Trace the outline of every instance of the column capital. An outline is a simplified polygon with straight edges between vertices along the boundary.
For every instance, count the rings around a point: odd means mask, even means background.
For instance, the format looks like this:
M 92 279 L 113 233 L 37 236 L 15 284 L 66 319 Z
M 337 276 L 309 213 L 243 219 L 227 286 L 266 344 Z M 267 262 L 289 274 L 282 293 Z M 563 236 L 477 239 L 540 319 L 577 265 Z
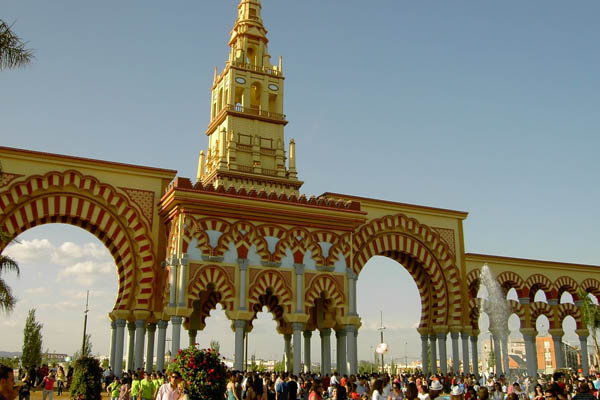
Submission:
M 292 337 L 292 334 L 285 334 L 283 335 L 284 337 L 284 341 L 288 342 L 291 341 Z
M 462 340 L 466 340 L 470 337 L 469 333 L 465 332 L 461 332 L 461 338 Z
M 242 320 L 235 320 L 233 324 L 237 331 L 238 328 L 245 329 L 246 327 L 246 322 L 248 321 Z
M 457 340 L 459 337 L 459 332 L 451 332 L 450 335 L 452 340 Z
M 558 305 L 559 303 L 559 299 L 548 299 L 547 301 L 548 305 L 553 306 Z
M 521 297 L 523 298 L 519 298 L 519 303 L 523 305 L 525 305 L 530 304 L 530 300 L 529 297 Z
M 478 339 L 478 336 L 472 335 L 470 337 L 470 341 L 476 343 L 477 343 Z
M 249 260 L 246 258 L 238 258 L 237 261 L 240 271 L 246 271 L 248 268 L 249 264 Z
M 549 329 L 548 332 L 552 337 L 554 340 L 556 336 L 558 339 L 562 339 L 563 334 L 564 336 L 564 331 L 560 328 L 552 328 L 554 329 Z
M 146 328 L 149 333 L 155 332 L 157 327 L 157 323 L 148 323 L 147 327 Z
M 447 338 L 447 332 L 438 332 L 437 334 L 437 338 L 440 340 L 446 340 Z
M 130 330 L 131 331 L 136 329 L 136 325 L 135 321 L 127 321 L 127 326 L 128 330 Z
M 433 334 L 429 335 L 430 342 L 431 341 L 435 342 L 437 340 L 437 336 L 436 334 Z
M 117 325 L 116 321 L 114 320 L 112 320 L 110 326 L 111 324 L 111 329 L 116 329 Z
M 347 333 L 345 329 L 345 328 L 341 329 L 335 331 L 336 335 L 336 337 L 345 337 Z
M 304 323 L 296 322 L 295 322 L 291 324 L 294 331 L 302 331 L 304 329 L 305 325 Z
M 294 267 L 295 273 L 296 275 L 300 275 L 304 274 L 305 268 L 305 264 L 299 263 L 294 263 Z
M 312 331 L 304 331 L 303 333 L 303 337 L 307 339 L 310 339 L 312 336 Z
M 159 329 L 166 329 L 168 326 L 168 321 L 164 320 L 159 320 L 157 323 Z
M 346 325 L 345 329 L 347 334 L 351 333 L 352 334 L 356 333 L 357 331 L 357 330 L 356 326 L 352 325 Z
M 320 330 L 320 336 L 323 337 L 329 337 L 331 334 L 331 328 L 324 328 Z
M 358 276 L 358 274 L 356 272 L 349 268 L 347 268 L 346 271 L 346 275 L 348 279 L 356 280 Z
M 145 320 L 136 320 L 135 323 L 135 327 L 138 328 L 145 328 L 146 324 Z
M 126 320 L 122 319 L 117 319 L 115 322 L 117 327 L 124 328 L 126 326 L 127 322 Z
M 520 330 L 521 334 L 525 337 L 531 337 L 533 338 L 537 336 L 537 332 L 535 328 L 521 328 Z
M 174 325 L 181 325 L 183 321 L 183 317 L 179 316 L 172 316 L 171 319 L 171 323 Z
M 587 338 L 589 335 L 589 331 L 586 327 L 585 329 L 576 329 L 575 332 L 581 340 L 583 338 Z

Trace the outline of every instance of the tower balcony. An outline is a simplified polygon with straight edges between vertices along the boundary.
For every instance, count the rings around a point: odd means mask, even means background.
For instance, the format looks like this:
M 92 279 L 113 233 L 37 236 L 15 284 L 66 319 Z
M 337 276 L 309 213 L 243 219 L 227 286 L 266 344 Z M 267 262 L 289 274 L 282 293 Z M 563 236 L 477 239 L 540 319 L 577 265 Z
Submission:
M 287 125 L 286 115 L 252 107 L 245 107 L 238 105 L 226 104 L 212 120 L 208 127 L 206 134 L 209 135 L 224 121 L 227 115 L 251 118 L 283 125 Z
M 282 77 L 282 72 L 279 70 L 262 66 L 263 67 L 253 64 L 249 64 L 233 61 L 230 66 L 237 68 L 255 72 L 264 73 L 269 75 L 278 77 Z

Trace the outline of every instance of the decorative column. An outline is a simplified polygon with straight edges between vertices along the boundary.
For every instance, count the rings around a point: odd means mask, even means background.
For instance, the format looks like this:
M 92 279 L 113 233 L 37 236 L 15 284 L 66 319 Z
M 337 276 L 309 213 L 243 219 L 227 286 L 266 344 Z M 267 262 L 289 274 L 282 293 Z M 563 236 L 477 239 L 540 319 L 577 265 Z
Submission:
M 177 288 L 177 281 L 178 271 L 176 258 L 172 255 L 167 261 L 171 268 L 170 271 L 170 291 L 169 302 L 168 307 L 175 307 L 177 299 L 176 300 Z
M 172 332 L 172 342 L 171 355 L 172 359 L 174 359 L 181 347 L 180 344 L 181 326 L 183 318 L 179 316 L 171 316 Z
M 124 344 L 124 333 L 126 322 L 124 319 L 117 319 L 116 322 L 116 337 L 115 354 L 115 358 L 113 370 L 116 376 L 121 377 L 122 375 L 123 364 Z
M 423 375 L 427 377 L 428 375 L 429 377 L 429 353 L 428 348 L 429 350 L 428 341 L 428 336 L 427 334 L 423 334 L 422 336 L 421 334 L 421 355 L 422 361 Z
M 196 344 L 197 330 L 191 329 L 190 329 L 188 330 L 189 346 L 190 347 L 196 346 L 194 345 Z
M 496 376 L 500 376 L 503 372 L 502 365 L 502 357 L 501 346 L 499 338 L 497 334 L 497 333 L 492 332 L 492 337 L 494 349 L 495 359 L 495 370 Z
M 164 368 L 165 357 L 166 339 L 166 330 L 168 326 L 168 321 L 163 320 L 159 320 L 157 325 L 158 327 L 158 332 L 157 355 L 157 365 L 156 370 L 161 372 Z
M 303 279 L 303 275 L 305 270 L 305 264 L 294 263 L 294 268 L 296 276 L 296 313 L 304 313 L 303 301 L 304 295 Z
M 311 370 L 311 341 L 312 331 L 305 331 L 303 332 L 304 342 L 304 372 L 308 374 Z
M 115 366 L 115 358 L 116 346 L 117 332 L 117 328 L 116 321 L 111 321 L 111 332 L 110 353 L 110 364 L 109 362 L 110 367 L 114 370 Z
M 149 323 L 147 326 L 147 330 L 148 338 L 146 354 L 146 372 L 149 373 L 153 371 L 154 363 L 154 350 L 155 336 L 157 324 L 155 323 Z
M 290 334 L 284 334 L 284 348 L 285 368 L 285 372 L 290 372 L 292 368 L 291 361 L 291 352 L 291 343 L 292 335 Z
M 470 337 L 471 345 L 472 367 L 472 372 L 479 380 L 479 374 L 478 353 L 478 336 L 476 335 L 471 335 Z
M 440 332 L 437 334 L 439 351 L 440 365 L 440 369 L 442 374 L 445 375 L 447 374 L 447 355 L 446 348 L 447 332 Z
M 535 339 L 536 337 L 536 330 L 533 328 L 525 328 L 520 330 L 523 336 L 525 344 L 526 358 L 527 372 L 530 377 L 537 377 L 537 352 Z
M 588 337 L 588 333 L 589 335 L 588 329 L 579 329 L 575 331 L 578 335 L 580 343 L 580 354 L 582 370 L 584 376 L 589 376 L 589 359 L 587 343 Z
M 142 369 L 144 366 L 144 355 L 145 329 L 145 320 L 136 320 L 135 324 L 136 328 L 135 335 L 136 333 L 135 344 L 135 370 Z
M 301 371 L 301 355 L 302 351 L 301 347 L 302 337 L 302 330 L 305 328 L 303 323 L 292 323 L 293 335 L 293 367 L 292 371 L 294 375 L 299 375 Z
M 321 344 L 322 353 L 321 368 L 321 375 L 325 377 L 325 374 L 331 374 L 331 344 L 330 342 L 331 328 L 324 328 L 320 330 Z
M 552 337 L 553 342 L 556 361 L 556 368 L 558 369 L 565 368 L 565 361 L 562 343 L 562 337 L 564 333 L 561 329 L 549 329 L 549 332 Z
M 179 259 L 179 263 L 181 267 L 180 269 L 179 290 L 179 294 L 178 307 L 186 307 L 186 300 L 188 277 L 188 254 L 184 252 Z
M 346 340 L 346 333 L 343 329 L 341 330 L 336 330 L 336 361 L 337 371 L 341 377 L 347 373 L 347 362 L 346 357 L 347 359 L 346 348 L 347 347 Z
M 508 335 L 506 334 L 501 339 L 502 350 L 502 354 L 503 370 L 505 375 L 509 375 L 510 371 L 509 370 L 509 366 L 508 345 Z
M 235 334 L 235 345 L 234 366 L 234 370 L 239 371 L 243 371 L 244 353 L 244 339 L 246 324 L 246 320 L 234 320 Z
M 437 336 L 433 334 L 429 336 L 430 341 L 431 359 L 431 373 L 433 374 L 437 374 L 438 369 L 437 364 L 437 344 L 436 346 Z
M 452 372 L 455 374 L 459 374 L 460 365 L 459 346 L 458 340 L 459 338 L 459 332 L 452 332 L 450 333 L 452 345 Z
M 466 375 L 470 374 L 469 355 L 469 337 L 468 333 L 464 332 L 461 332 L 462 346 L 462 350 L 463 370 L 463 374 Z
M 129 337 L 128 344 L 128 348 L 127 365 L 126 369 L 132 371 L 135 369 L 135 361 L 134 357 L 135 353 L 135 331 L 136 327 L 135 322 L 131 321 L 127 321 L 127 325 Z
M 349 316 L 357 316 L 356 297 L 356 290 L 357 274 L 351 269 L 346 269 L 346 275 L 348 280 L 349 294 Z
M 349 374 L 358 374 L 357 349 L 357 328 L 353 325 L 347 325 L 346 328 L 347 350 L 347 355 L 349 366 Z
M 246 310 L 246 294 L 247 290 L 246 285 L 246 279 L 247 271 L 249 263 L 249 260 L 244 258 L 245 259 L 239 259 L 237 260 L 240 273 L 240 279 L 239 302 L 239 310 Z

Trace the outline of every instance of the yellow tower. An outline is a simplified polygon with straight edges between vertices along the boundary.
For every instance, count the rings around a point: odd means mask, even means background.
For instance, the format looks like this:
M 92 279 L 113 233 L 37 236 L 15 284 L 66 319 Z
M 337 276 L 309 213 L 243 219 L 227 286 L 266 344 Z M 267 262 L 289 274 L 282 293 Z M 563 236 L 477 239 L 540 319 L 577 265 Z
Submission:
M 302 183 L 297 177 L 295 161 L 295 144 L 292 138 L 289 144 L 289 158 L 286 157 L 284 127 L 288 123 L 283 112 L 284 81 L 281 56 L 278 65 L 272 65 L 268 49 L 267 31 L 264 26 L 261 15 L 261 4 L 259 0 L 241 0 L 236 21 L 229 40 L 230 51 L 229 58 L 223 71 L 219 74 L 216 67 L 211 94 L 211 119 L 206 134 L 210 139 L 206 155 L 202 150 L 199 160 L 197 180 L 204 184 L 244 187 L 248 190 L 252 189 L 297 195 Z

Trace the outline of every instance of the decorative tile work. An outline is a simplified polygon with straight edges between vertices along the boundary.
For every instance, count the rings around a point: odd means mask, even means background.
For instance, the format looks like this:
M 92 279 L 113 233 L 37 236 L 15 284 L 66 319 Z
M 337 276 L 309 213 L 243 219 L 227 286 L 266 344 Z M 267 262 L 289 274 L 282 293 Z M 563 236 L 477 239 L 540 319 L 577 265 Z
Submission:
M 141 210 L 143 215 L 149 223 L 150 228 L 153 223 L 153 212 L 155 203 L 154 200 L 154 192 L 150 191 L 142 190 L 131 188 L 119 187 L 124 191 L 125 191 L 130 198 L 135 204 L 139 206 Z
M 454 256 L 455 256 L 455 249 L 456 247 L 454 230 L 450 229 L 434 227 L 431 228 L 438 233 L 444 242 L 448 245 L 450 253 Z
M 6 186 L 7 185 L 15 179 L 16 179 L 25 175 L 18 174 L 2 173 L 0 173 L 0 187 Z

